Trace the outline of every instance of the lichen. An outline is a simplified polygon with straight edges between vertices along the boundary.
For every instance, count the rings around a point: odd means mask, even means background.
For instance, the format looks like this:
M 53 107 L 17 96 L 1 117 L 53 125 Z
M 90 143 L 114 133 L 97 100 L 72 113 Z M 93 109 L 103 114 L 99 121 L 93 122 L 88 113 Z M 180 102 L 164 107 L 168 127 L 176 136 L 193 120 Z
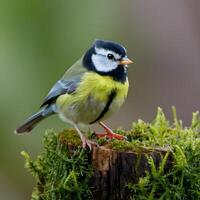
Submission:
M 183 127 L 182 121 L 178 120 L 175 108 L 172 108 L 174 119 L 172 124 L 166 118 L 161 108 L 159 108 L 154 121 L 151 123 L 147 123 L 141 120 L 133 123 L 131 130 L 116 129 L 115 132 L 126 136 L 129 141 L 122 141 L 102 139 L 97 139 L 99 144 L 117 151 L 129 151 L 138 153 L 138 159 L 141 153 L 146 154 L 149 160 L 150 170 L 145 176 L 140 178 L 137 184 L 129 184 L 125 186 L 132 192 L 132 199 L 142 200 L 147 199 L 182 199 L 180 200 L 192 199 L 196 200 L 200 198 L 200 118 L 198 112 L 194 113 L 190 127 Z M 39 154 L 36 160 L 32 160 L 26 152 L 21 153 L 25 157 L 26 163 L 25 167 L 29 170 L 36 180 L 37 184 L 32 193 L 32 200 L 42 200 L 88 199 L 92 199 L 91 184 L 91 179 L 93 174 L 91 160 L 91 152 L 87 149 L 81 148 L 81 142 L 78 135 L 73 129 L 69 129 L 56 134 L 53 130 L 47 131 L 44 137 L 44 148 L 43 152 Z M 169 149 L 173 156 L 173 164 L 171 169 L 167 172 L 164 170 L 168 154 L 165 154 L 158 168 L 155 167 L 155 164 L 149 152 L 156 151 L 157 148 L 162 149 Z M 94 138 L 93 134 L 89 133 L 89 138 Z

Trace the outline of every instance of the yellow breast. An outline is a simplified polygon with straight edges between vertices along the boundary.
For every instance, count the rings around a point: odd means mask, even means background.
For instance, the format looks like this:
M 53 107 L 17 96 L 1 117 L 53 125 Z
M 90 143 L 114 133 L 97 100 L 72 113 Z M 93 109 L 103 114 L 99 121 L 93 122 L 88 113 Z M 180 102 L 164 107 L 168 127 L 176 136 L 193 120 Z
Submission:
M 67 118 L 71 118 L 74 121 L 81 121 L 79 122 L 89 123 L 96 119 L 99 116 L 106 105 L 109 97 L 112 91 L 115 91 L 115 97 L 112 102 L 110 106 L 108 111 L 103 118 L 106 118 L 115 111 L 119 109 L 123 103 L 127 95 L 129 86 L 128 79 L 124 84 L 120 82 L 113 80 L 112 77 L 107 76 L 103 76 L 93 72 L 87 72 L 83 77 L 74 94 L 65 94 L 61 96 L 57 99 L 57 104 L 59 107 L 60 112 L 64 113 Z
M 87 73 L 86 73 L 82 80 L 78 90 L 83 91 L 84 91 L 85 94 L 88 94 L 92 92 L 92 95 L 98 100 L 102 102 L 106 101 L 108 96 L 112 90 L 115 90 L 116 92 L 117 98 L 124 98 L 127 96 L 129 84 L 128 82 L 128 78 L 127 80 L 124 84 L 120 82 L 113 80 L 113 78 L 109 76 L 103 76 L 93 72 L 89 72 Z

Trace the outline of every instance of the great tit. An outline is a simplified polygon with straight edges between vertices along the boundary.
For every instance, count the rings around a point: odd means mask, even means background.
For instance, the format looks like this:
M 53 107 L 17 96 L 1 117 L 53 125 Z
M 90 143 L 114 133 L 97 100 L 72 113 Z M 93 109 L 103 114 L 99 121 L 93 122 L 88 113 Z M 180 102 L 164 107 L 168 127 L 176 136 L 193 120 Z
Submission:
M 79 128 L 81 124 L 88 125 L 98 123 L 105 129 L 106 133 L 105 135 L 109 138 L 123 139 L 123 136 L 115 133 L 101 121 L 108 118 L 111 114 L 119 109 L 124 102 L 128 92 L 129 82 L 128 84 L 127 70 L 128 64 L 132 64 L 132 61 L 128 59 L 126 49 L 121 45 L 112 41 L 100 40 L 95 40 L 91 48 L 74 64 L 67 70 L 63 76 L 51 89 L 41 105 L 40 110 L 29 118 L 15 130 L 15 133 L 20 134 L 25 132 L 29 132 L 42 120 L 54 114 L 58 114 L 61 119 L 74 127 L 82 140 L 82 148 L 87 146 L 90 148 L 97 143 L 88 139 L 86 135 L 83 134 Z M 99 135 L 103 137 L 103 134 Z

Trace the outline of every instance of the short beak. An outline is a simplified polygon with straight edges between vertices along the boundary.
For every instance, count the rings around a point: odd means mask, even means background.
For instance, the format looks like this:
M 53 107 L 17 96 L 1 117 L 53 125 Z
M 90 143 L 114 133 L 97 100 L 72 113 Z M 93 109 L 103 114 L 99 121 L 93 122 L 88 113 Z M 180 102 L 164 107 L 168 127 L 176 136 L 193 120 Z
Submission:
M 122 65 L 127 65 L 133 63 L 133 61 L 131 61 L 131 60 L 127 58 L 122 58 L 124 59 L 120 61 L 119 64 Z

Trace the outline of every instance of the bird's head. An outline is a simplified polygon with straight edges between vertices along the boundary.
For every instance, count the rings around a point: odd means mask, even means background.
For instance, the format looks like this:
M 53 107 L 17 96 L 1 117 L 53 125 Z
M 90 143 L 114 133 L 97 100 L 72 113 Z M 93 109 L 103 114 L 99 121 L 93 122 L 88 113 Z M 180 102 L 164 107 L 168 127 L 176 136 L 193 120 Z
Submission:
M 126 77 L 128 64 L 132 64 L 132 61 L 128 59 L 126 49 L 121 45 L 111 41 L 99 40 L 95 40 L 95 41 L 92 47 L 86 52 L 84 56 L 83 61 L 84 66 L 88 68 L 88 70 L 94 71 L 102 75 L 107 75 L 111 76 L 116 80 L 123 82 Z

